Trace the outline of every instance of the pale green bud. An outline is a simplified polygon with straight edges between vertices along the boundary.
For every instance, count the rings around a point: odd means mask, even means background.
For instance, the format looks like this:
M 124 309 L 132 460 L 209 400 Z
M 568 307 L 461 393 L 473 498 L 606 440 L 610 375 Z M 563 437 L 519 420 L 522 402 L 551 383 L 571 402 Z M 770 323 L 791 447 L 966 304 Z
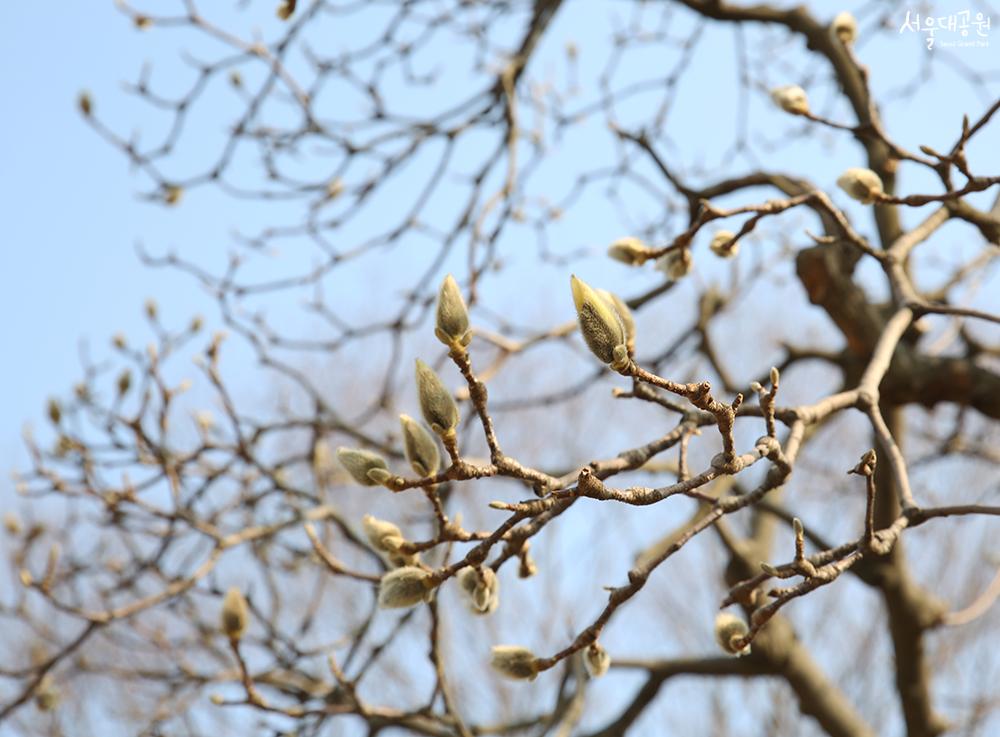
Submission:
M 786 85 L 772 90 L 770 94 L 773 102 L 786 112 L 798 115 L 809 113 L 809 105 L 806 92 L 799 86 L 795 85 Z
M 867 168 L 849 168 L 837 180 L 837 185 L 850 197 L 865 204 L 872 204 L 883 191 L 883 184 L 877 173 Z
M 449 347 L 456 346 L 466 347 L 471 340 L 468 311 L 461 292 L 454 278 L 449 273 L 444 280 L 439 291 L 437 306 L 435 334 L 440 341 Z
M 415 472 L 422 477 L 432 476 L 437 473 L 440 465 L 440 457 L 437 444 L 432 435 L 425 429 L 423 425 L 403 413 L 400 418 L 406 458 Z
M 739 247 L 739 241 L 733 241 L 736 235 L 732 232 L 727 230 L 720 230 L 715 233 L 709 246 L 711 251 L 717 256 L 727 259 L 733 258 L 738 255 Z
M 434 432 L 441 436 L 445 436 L 453 433 L 459 422 L 459 413 L 458 408 L 451 394 L 434 371 L 421 360 L 416 359 L 416 379 L 419 402 L 423 416 Z
M 600 360 L 616 369 L 623 367 L 627 360 L 626 337 L 622 321 L 613 305 L 587 284 L 573 275 L 571 281 L 572 293 L 582 335 L 588 347 Z
M 221 629 L 230 639 L 237 640 L 241 638 L 248 624 L 249 614 L 247 603 L 239 588 L 234 586 L 229 588 L 224 598 L 221 613 Z
M 521 680 L 534 680 L 538 672 L 535 655 L 525 647 L 510 645 L 498 645 L 491 648 L 491 667 L 506 678 Z
M 852 14 L 846 10 L 838 14 L 833 20 L 830 27 L 831 35 L 846 45 L 853 43 L 856 39 L 858 30 L 856 20 Z
M 585 666 L 589 674 L 593 678 L 597 678 L 606 674 L 609 669 L 611 664 L 611 660 L 610 656 L 604 648 L 598 642 L 594 642 L 584 651 L 584 660 Z
M 667 274 L 670 279 L 677 281 L 689 274 L 693 267 L 693 259 L 688 248 L 682 248 L 677 250 L 669 252 L 658 260 L 657 265 L 659 269 Z
M 631 266 L 638 266 L 643 264 L 649 257 L 651 251 L 640 239 L 632 237 L 625 237 L 617 240 L 608 248 L 607 254 L 612 259 Z
M 606 300 L 616 312 L 622 324 L 625 334 L 626 340 L 626 344 L 631 351 L 634 347 L 636 330 L 634 319 L 628 305 L 619 297 L 615 294 L 607 290 L 599 289 L 598 294 Z
M 720 612 L 717 616 L 715 622 L 715 638 L 720 647 L 728 653 L 740 656 L 750 654 L 749 644 L 739 650 L 736 646 L 737 641 L 747 635 L 749 630 L 745 622 L 739 617 L 727 612 Z
M 359 449 L 340 447 L 337 451 L 337 457 L 341 464 L 356 482 L 365 486 L 374 486 L 382 483 L 372 479 L 368 473 L 372 471 L 383 470 L 388 474 L 386 461 L 376 453 Z
M 394 524 L 374 517 L 366 514 L 362 519 L 362 527 L 369 541 L 375 549 L 382 553 L 394 567 L 411 566 L 417 563 L 419 559 L 417 555 L 401 553 L 399 548 L 406 542 L 400 529 Z
M 474 614 L 490 614 L 498 608 L 499 598 L 498 593 L 499 581 L 493 569 L 487 566 L 464 568 L 458 575 L 458 582 L 467 599 L 468 606 Z
M 430 599 L 432 595 L 433 589 L 429 581 L 430 575 L 420 568 L 413 566 L 403 566 L 383 575 L 380 582 L 378 597 L 378 605 L 382 608 L 408 608 Z

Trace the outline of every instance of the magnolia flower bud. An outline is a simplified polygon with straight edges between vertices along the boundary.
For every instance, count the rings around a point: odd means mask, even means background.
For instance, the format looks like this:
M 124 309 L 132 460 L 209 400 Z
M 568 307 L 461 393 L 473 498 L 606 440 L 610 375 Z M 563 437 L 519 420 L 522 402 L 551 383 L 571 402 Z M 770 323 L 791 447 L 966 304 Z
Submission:
M 408 608 L 430 599 L 432 595 L 433 589 L 429 584 L 429 574 L 417 566 L 403 566 L 383 575 L 379 586 L 378 599 L 378 605 L 382 608 Z
M 717 256 L 727 259 L 733 258 L 738 254 L 739 248 L 739 242 L 732 240 L 736 237 L 733 232 L 726 230 L 720 230 L 715 233 L 709 246 L 711 251 Z
M 693 267 L 693 260 L 689 250 L 685 248 L 682 248 L 668 253 L 659 259 L 656 266 L 662 271 L 666 273 L 670 279 L 677 281 L 689 274 Z
M 841 11 L 833 20 L 830 27 L 831 35 L 839 40 L 846 45 L 855 42 L 857 35 L 857 22 L 853 15 L 847 11 Z
M 460 290 L 454 278 L 449 273 L 444 280 L 439 291 L 437 306 L 435 334 L 440 341 L 450 347 L 467 346 L 471 340 L 468 311 Z
M 640 239 L 632 237 L 626 237 L 616 240 L 608 249 L 607 254 L 612 259 L 631 266 L 640 266 L 648 259 L 651 251 Z
M 525 647 L 510 645 L 498 645 L 491 648 L 491 666 L 500 674 L 510 679 L 529 680 L 534 680 L 538 674 L 535 655 Z
M 590 350 L 603 362 L 610 365 L 615 369 L 624 368 L 628 360 L 624 327 L 616 309 L 597 292 L 579 278 L 571 276 L 571 288 L 582 335 Z
M 434 432 L 443 437 L 452 434 L 457 426 L 459 419 L 459 412 L 456 404 L 451 394 L 434 371 L 418 358 L 416 364 L 416 379 L 419 402 L 423 416 Z
M 22 528 L 21 522 L 14 512 L 6 512 L 3 517 L 3 526 L 7 533 L 11 535 L 17 535 L 21 532 Z
M 599 289 L 598 294 L 606 300 L 616 312 L 622 324 L 625 333 L 626 341 L 626 345 L 631 352 L 634 348 L 636 330 L 634 319 L 628 306 L 623 300 L 613 293 L 607 290 Z
M 386 521 L 378 519 L 370 515 L 365 515 L 362 519 L 362 527 L 368 539 L 374 548 L 385 555 L 391 565 L 398 567 L 415 565 L 419 559 L 417 555 L 400 552 L 400 548 L 406 541 L 401 531 L 396 525 Z
M 584 651 L 584 663 L 588 673 L 593 678 L 597 678 L 603 676 L 609 670 L 611 662 L 610 656 L 604 648 L 598 642 L 594 642 Z
M 38 709 L 44 712 L 54 710 L 58 705 L 60 698 L 60 693 L 54 682 L 51 674 L 46 674 L 39 683 L 35 690 L 35 702 Z
M 739 617 L 727 612 L 720 612 L 717 616 L 715 622 L 715 637 L 717 642 L 723 650 L 731 654 L 740 656 L 750 654 L 749 644 L 740 649 L 736 647 L 737 641 L 748 634 L 749 630 L 745 622 Z
M 492 568 L 485 566 L 464 568 L 458 575 L 458 582 L 463 592 L 467 597 L 470 610 L 476 614 L 489 614 L 496 610 L 499 602 L 498 592 L 499 580 Z
M 400 418 L 406 458 L 415 472 L 422 477 L 432 476 L 438 471 L 440 463 L 438 447 L 432 435 L 419 423 L 404 413 Z
M 866 168 L 849 168 L 837 180 L 837 184 L 848 196 L 865 204 L 870 204 L 876 200 L 878 196 L 883 193 L 883 183 L 876 172 Z
M 809 108 L 808 99 L 806 93 L 800 86 L 794 85 L 788 85 L 773 89 L 770 94 L 773 102 L 786 112 L 798 115 L 809 113 Z
M 231 640 L 237 640 L 241 638 L 247 626 L 249 615 L 247 603 L 239 588 L 232 586 L 227 592 L 224 598 L 221 614 L 221 629 Z
M 383 470 L 388 474 L 386 461 L 378 454 L 368 451 L 343 447 L 338 447 L 337 452 L 337 457 L 341 464 L 356 482 L 364 486 L 375 486 L 381 484 L 370 476 L 371 471 Z

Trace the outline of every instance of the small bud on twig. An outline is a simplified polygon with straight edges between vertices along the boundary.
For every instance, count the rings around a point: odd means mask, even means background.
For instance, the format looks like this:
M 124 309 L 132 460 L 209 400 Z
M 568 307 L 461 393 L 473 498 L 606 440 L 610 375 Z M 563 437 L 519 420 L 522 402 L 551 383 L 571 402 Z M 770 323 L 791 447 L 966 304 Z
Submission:
M 221 630 L 232 640 L 239 640 L 245 632 L 248 623 L 249 615 L 247 603 L 242 593 L 238 587 L 233 586 L 229 588 L 224 598 L 221 613 Z
M 448 274 L 440 287 L 437 305 L 435 335 L 440 341 L 454 350 L 468 346 L 471 340 L 471 333 L 469 329 L 469 318 L 467 308 L 460 290 L 453 276 Z
M 797 115 L 807 114 L 809 111 L 809 105 L 807 95 L 801 86 L 793 85 L 786 85 L 772 90 L 770 94 L 773 102 L 786 112 Z
M 720 258 L 729 259 L 736 257 L 739 251 L 739 241 L 732 240 L 737 236 L 733 232 L 726 230 L 720 230 L 715 233 L 709 246 L 711 251 Z
M 650 257 L 651 251 L 640 239 L 633 237 L 625 237 L 617 240 L 608 248 L 607 255 L 612 259 L 631 266 L 639 266 L 645 263 Z
M 594 289 L 575 276 L 571 276 L 571 288 L 582 336 L 591 352 L 603 362 L 610 365 L 617 370 L 627 364 L 627 347 L 624 327 L 616 309 Z
M 846 45 L 852 44 L 857 39 L 857 22 L 853 15 L 847 11 L 842 11 L 836 15 L 831 24 L 830 29 L 831 35 Z
M 598 642 L 594 642 L 584 651 L 584 661 L 587 671 L 592 678 L 597 678 L 602 676 L 607 673 L 611 664 L 611 660 L 610 656 L 604 648 Z
M 883 192 L 883 184 L 878 175 L 870 169 L 856 167 L 847 169 L 837 180 L 837 185 L 850 197 L 865 204 L 870 204 L 876 201 Z
M 386 461 L 378 454 L 368 451 L 343 447 L 339 447 L 337 451 L 337 457 L 341 464 L 356 482 L 364 486 L 374 486 L 382 483 L 372 478 L 370 473 L 374 471 L 383 470 L 388 474 Z
M 407 608 L 412 607 L 422 602 L 429 601 L 433 593 L 433 587 L 429 585 L 429 574 L 417 566 L 403 566 L 383 575 L 380 582 L 378 594 L 378 605 L 382 608 Z
M 423 426 L 408 415 L 402 414 L 400 418 L 406 458 L 415 472 L 422 477 L 432 476 L 437 473 L 440 463 L 440 457 L 437 445 L 433 437 Z
M 535 655 L 525 647 L 510 645 L 498 645 L 491 648 L 491 667 L 507 678 L 518 680 L 534 680 L 538 674 Z
M 498 608 L 499 598 L 498 593 L 499 581 L 493 569 L 486 566 L 464 568 L 458 575 L 458 582 L 468 601 L 467 602 L 471 611 L 476 614 L 490 614 Z
M 438 376 L 429 366 L 419 359 L 416 359 L 416 380 L 419 402 L 424 418 L 434 432 L 443 437 L 452 434 L 459 422 L 459 413 L 458 408 L 452 396 Z
M 715 622 L 715 637 L 717 642 L 724 651 L 734 655 L 740 656 L 749 654 L 751 650 L 749 644 L 741 648 L 737 647 L 738 642 L 748 634 L 749 630 L 742 618 L 727 612 L 720 612 L 717 616 Z

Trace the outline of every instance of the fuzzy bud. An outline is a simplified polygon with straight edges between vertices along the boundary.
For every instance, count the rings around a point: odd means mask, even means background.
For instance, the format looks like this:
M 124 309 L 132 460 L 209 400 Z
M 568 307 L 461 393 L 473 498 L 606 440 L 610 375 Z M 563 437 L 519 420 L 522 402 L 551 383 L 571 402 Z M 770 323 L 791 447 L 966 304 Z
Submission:
M 739 617 L 727 612 L 721 612 L 716 616 L 714 629 L 716 641 L 723 650 L 731 654 L 739 656 L 750 654 L 750 646 L 748 645 L 738 650 L 736 646 L 737 641 L 747 635 L 749 630 L 745 622 Z
M 610 656 L 604 648 L 598 642 L 594 642 L 584 651 L 584 661 L 587 671 L 592 678 L 598 678 L 606 674 L 609 669 L 611 664 L 611 660 Z
M 690 273 L 693 267 L 693 259 L 688 249 L 684 248 L 670 252 L 659 259 L 657 263 L 657 268 L 667 274 L 670 279 L 677 281 Z
M 471 340 L 468 311 L 461 292 L 453 276 L 448 274 L 440 287 L 437 305 L 435 335 L 442 343 L 452 348 L 467 347 Z
M 406 458 L 415 472 L 422 477 L 432 476 L 438 471 L 440 464 L 440 457 L 437 445 L 432 435 L 425 429 L 423 425 L 403 413 L 400 418 Z
M 420 406 L 424 418 L 434 432 L 443 437 L 453 433 L 459 422 L 459 413 L 458 408 L 451 394 L 437 375 L 429 366 L 419 359 L 416 359 L 416 381 Z
M 365 515 L 362 519 L 362 527 L 369 541 L 375 549 L 384 554 L 391 565 L 398 567 L 415 565 L 418 561 L 418 555 L 401 553 L 400 548 L 406 541 L 400 529 L 393 523 L 378 519 L 370 515 Z
M 773 102 L 786 112 L 797 115 L 805 114 L 809 112 L 809 105 L 806 92 L 800 86 L 794 85 L 786 85 L 772 90 L 770 94 Z
M 736 237 L 733 232 L 726 230 L 720 230 L 715 233 L 709 246 L 711 251 L 720 258 L 729 259 L 736 257 L 739 250 L 739 242 L 732 240 Z
M 876 172 L 866 168 L 849 168 L 837 180 L 837 185 L 850 197 L 865 204 L 872 204 L 883 192 L 883 183 Z
M 853 15 L 847 11 L 842 11 L 833 20 L 830 27 L 831 35 L 846 45 L 853 43 L 857 37 L 857 22 Z
M 239 588 L 232 586 L 227 592 L 224 598 L 221 613 L 221 630 L 232 640 L 239 640 L 245 632 L 248 623 L 249 615 L 247 603 Z
M 20 534 L 22 527 L 20 520 L 15 513 L 9 511 L 4 514 L 3 519 L 3 527 L 7 533 L 13 536 Z
M 385 574 L 382 578 L 379 586 L 378 599 L 378 605 L 382 608 L 408 608 L 429 600 L 432 595 L 433 589 L 429 584 L 429 574 L 417 566 L 404 566 Z
M 587 284 L 573 275 L 571 281 L 572 293 L 582 335 L 589 348 L 600 360 L 616 369 L 623 368 L 627 360 L 626 336 L 622 321 L 613 305 Z
M 622 324 L 625 333 L 626 341 L 626 345 L 630 352 L 634 350 L 636 330 L 634 319 L 628 305 L 619 297 L 613 293 L 607 290 L 599 289 L 597 293 L 607 301 L 616 312 Z
M 40 711 L 46 712 L 54 710 L 58 705 L 60 698 L 60 693 L 51 675 L 47 673 L 39 683 L 35 690 L 35 704 Z
M 468 605 L 471 611 L 476 614 L 490 614 L 498 608 L 499 598 L 498 593 L 499 581 L 493 569 L 486 566 L 464 568 L 458 575 L 458 582 L 463 592 L 466 596 Z
M 163 192 L 163 199 L 166 204 L 174 206 L 180 203 L 184 193 L 184 189 L 177 185 L 167 185 Z
M 498 645 L 491 648 L 491 667 L 504 677 L 519 680 L 534 680 L 538 672 L 535 655 L 525 647 L 510 645 Z
M 337 451 L 337 457 L 341 464 L 356 482 L 364 486 L 378 486 L 380 482 L 371 479 L 370 472 L 380 470 L 387 471 L 387 465 L 384 459 L 376 453 L 359 449 L 340 447 Z
M 608 248 L 607 255 L 612 259 L 631 266 L 641 266 L 650 256 L 651 251 L 640 239 L 632 237 L 625 237 L 617 240 Z

